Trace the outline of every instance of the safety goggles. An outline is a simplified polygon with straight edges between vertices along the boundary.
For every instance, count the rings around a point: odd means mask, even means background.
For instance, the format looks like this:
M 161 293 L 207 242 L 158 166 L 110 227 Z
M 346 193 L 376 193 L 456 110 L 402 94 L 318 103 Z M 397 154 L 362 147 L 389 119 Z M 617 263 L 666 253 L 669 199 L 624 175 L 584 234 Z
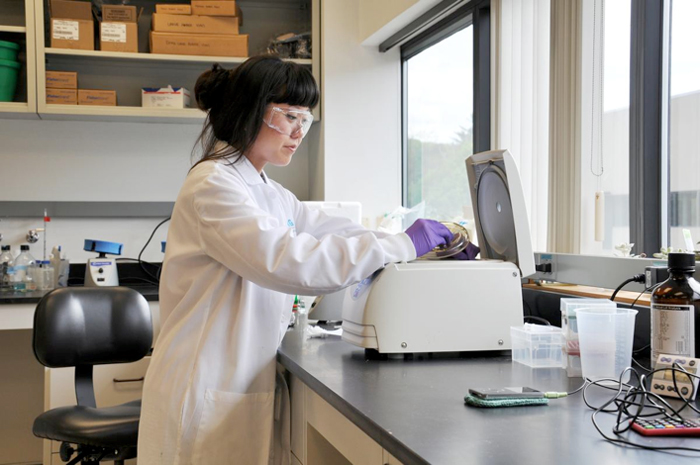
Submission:
M 288 109 L 284 109 L 277 107 L 272 107 L 263 120 L 269 127 L 284 135 L 292 137 L 304 137 L 307 133 L 313 122 L 313 115 L 308 111 Z

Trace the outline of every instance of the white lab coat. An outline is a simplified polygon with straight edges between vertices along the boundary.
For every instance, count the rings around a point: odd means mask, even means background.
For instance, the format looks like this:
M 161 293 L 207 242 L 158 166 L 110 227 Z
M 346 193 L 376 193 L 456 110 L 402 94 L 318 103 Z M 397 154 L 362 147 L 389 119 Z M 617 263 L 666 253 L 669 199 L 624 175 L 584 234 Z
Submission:
M 415 248 L 406 234 L 390 235 L 369 231 L 347 219 L 331 217 L 306 207 L 280 185 L 258 173 L 246 157 L 234 163 L 209 161 L 198 164 L 188 175 L 174 207 L 160 286 L 160 310 L 163 323 L 145 380 L 138 446 L 139 465 L 168 464 L 289 464 L 288 438 L 274 438 L 273 431 L 285 431 L 285 427 L 273 429 L 273 417 L 288 421 L 288 412 L 275 412 L 276 351 L 286 331 L 291 316 L 292 294 L 316 295 L 333 292 L 360 281 L 388 263 L 415 259 Z

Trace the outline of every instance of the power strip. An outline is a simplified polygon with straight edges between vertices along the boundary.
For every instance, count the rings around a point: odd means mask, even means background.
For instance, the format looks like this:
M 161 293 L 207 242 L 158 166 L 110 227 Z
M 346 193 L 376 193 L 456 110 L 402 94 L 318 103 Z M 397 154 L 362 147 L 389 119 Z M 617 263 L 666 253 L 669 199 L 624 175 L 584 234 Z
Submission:
M 651 392 L 666 397 L 679 398 L 683 397 L 689 400 L 694 400 L 696 396 L 698 388 L 698 379 L 687 376 L 677 370 L 673 371 L 673 364 L 676 363 L 691 374 L 697 374 L 700 363 L 700 359 L 686 357 L 675 355 L 659 354 L 654 370 L 663 370 L 655 372 L 652 379 Z M 674 384 L 674 375 L 675 377 L 675 387 Z

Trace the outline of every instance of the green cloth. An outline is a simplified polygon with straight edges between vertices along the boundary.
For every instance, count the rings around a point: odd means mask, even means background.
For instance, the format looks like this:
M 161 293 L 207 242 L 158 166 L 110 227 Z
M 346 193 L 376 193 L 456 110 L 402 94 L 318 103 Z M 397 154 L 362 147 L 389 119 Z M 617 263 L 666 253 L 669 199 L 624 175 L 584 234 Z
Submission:
M 475 397 L 468 394 L 464 398 L 465 404 L 475 407 L 491 408 L 506 407 L 532 406 L 547 405 L 550 401 L 546 398 L 514 398 L 492 399 L 487 400 Z

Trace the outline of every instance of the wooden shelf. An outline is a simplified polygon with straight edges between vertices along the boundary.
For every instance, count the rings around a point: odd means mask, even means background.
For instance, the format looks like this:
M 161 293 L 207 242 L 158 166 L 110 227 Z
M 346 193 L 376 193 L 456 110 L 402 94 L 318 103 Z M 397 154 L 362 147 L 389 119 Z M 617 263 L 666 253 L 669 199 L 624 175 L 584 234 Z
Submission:
M 580 297 L 608 299 L 612 296 L 613 290 L 609 289 L 586 286 L 566 284 L 550 283 L 552 284 L 527 284 L 522 287 L 534 290 L 539 290 L 569 295 Z M 650 293 L 643 293 L 640 297 L 640 292 L 624 291 L 620 291 L 617 295 L 615 301 L 619 303 L 631 304 L 635 301 L 635 305 L 646 306 L 650 306 Z
M 41 112 L 41 119 L 59 120 L 118 121 L 143 121 L 155 123 L 201 123 L 205 117 L 205 113 L 195 108 L 176 109 L 172 108 L 148 108 L 128 106 L 104 106 L 47 104 Z
M 27 28 L 26 27 L 18 26 L 14 26 L 0 25 L 0 32 L 21 33 L 26 34 L 27 30 Z
M 124 60 L 147 63 L 151 62 L 164 63 L 212 63 L 216 62 L 220 63 L 239 64 L 244 62 L 249 58 L 245 57 L 226 57 L 204 56 L 173 55 L 165 54 L 135 53 L 82 50 L 46 48 L 45 53 L 49 60 L 53 57 L 70 57 L 100 60 Z M 286 61 L 294 62 L 298 64 L 311 66 L 313 60 L 309 59 L 287 59 Z

